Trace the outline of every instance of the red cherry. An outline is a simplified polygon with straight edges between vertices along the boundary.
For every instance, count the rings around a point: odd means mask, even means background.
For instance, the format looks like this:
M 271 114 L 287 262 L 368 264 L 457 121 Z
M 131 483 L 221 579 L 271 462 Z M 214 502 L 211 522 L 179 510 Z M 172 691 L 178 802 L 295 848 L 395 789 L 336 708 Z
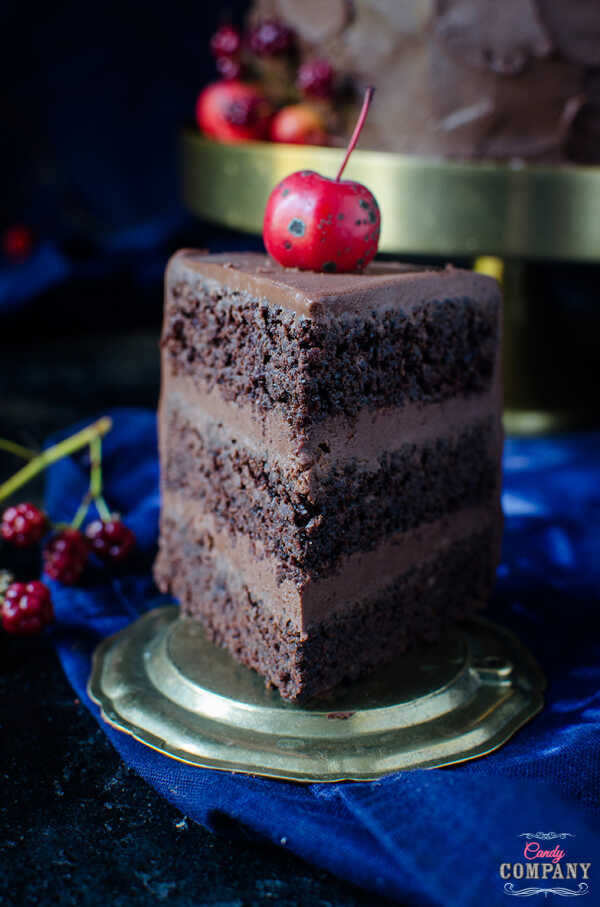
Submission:
M 299 144 L 322 145 L 329 144 L 329 139 L 323 118 L 318 112 L 308 105 L 304 104 L 297 104 L 284 107 L 276 114 L 271 122 L 269 133 L 269 137 L 272 141 Z
M 313 171 L 298 171 L 287 177 L 276 186 L 269 197 L 264 215 L 263 236 L 268 253 L 283 266 L 317 271 L 334 272 L 362 271 L 373 258 L 377 251 L 380 230 L 380 213 L 376 199 L 365 186 L 357 182 L 340 179 L 347 161 L 357 142 L 374 90 L 369 88 L 355 129 L 336 179 L 329 179 Z
M 29 547 L 37 543 L 45 533 L 48 525 L 47 517 L 44 512 L 31 503 L 24 502 L 8 508 L 3 514 L 0 529 L 0 533 L 3 539 L 19 548 Z
M 208 136 L 226 142 L 239 142 L 263 139 L 266 135 L 272 111 L 268 101 L 260 89 L 252 85 L 233 80 L 213 83 L 207 86 L 199 95 L 196 106 L 196 117 L 199 128 Z
M 26 260 L 32 250 L 33 242 L 33 236 L 31 231 L 27 226 L 21 225 L 16 225 L 5 230 L 2 236 L 2 248 L 4 256 L 11 261 L 15 263 L 20 263 Z
M 127 557 L 135 545 L 136 540 L 134 532 L 116 518 L 105 522 L 98 520 L 93 521 L 86 529 L 86 535 L 89 540 L 92 551 L 104 560 L 114 563 L 119 563 Z
M 12 634 L 25 636 L 37 634 L 47 625 L 52 622 L 54 615 L 49 589 L 40 580 L 27 583 L 13 583 L 6 591 L 1 607 L 2 625 L 5 631 Z
M 220 27 L 211 38 L 210 44 L 211 50 L 216 59 L 235 56 L 241 49 L 241 35 L 238 29 L 229 24 Z
M 259 56 L 274 56 L 290 51 L 295 43 L 295 32 L 279 20 L 271 19 L 259 23 L 249 32 L 248 43 L 252 52 Z
M 325 59 L 306 60 L 299 68 L 296 82 L 300 91 L 307 96 L 326 98 L 330 97 L 333 87 L 334 70 L 331 64 Z

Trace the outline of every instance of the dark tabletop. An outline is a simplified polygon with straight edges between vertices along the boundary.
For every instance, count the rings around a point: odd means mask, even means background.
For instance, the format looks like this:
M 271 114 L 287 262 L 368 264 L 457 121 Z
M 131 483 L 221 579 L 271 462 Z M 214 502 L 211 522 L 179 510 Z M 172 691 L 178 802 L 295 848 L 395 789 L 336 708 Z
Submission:
M 0 904 L 30 904 L 191 905 L 373 905 L 373 896 L 308 865 L 284 849 L 245 835 L 241 829 L 225 827 L 215 836 L 182 815 L 123 764 L 92 717 L 76 699 L 48 639 L 19 640 L 0 633 L 0 748 L 3 791 L 0 800 Z M 31 445 L 39 444 L 49 433 L 119 404 L 156 406 L 159 377 L 158 341 L 162 292 L 158 283 L 133 305 L 126 297 L 126 286 L 72 286 L 67 299 L 49 294 L 10 322 L 4 321 L 0 335 L 0 435 Z M 1 455 L 0 477 L 14 472 L 15 462 Z M 116 320 L 102 304 L 103 297 L 110 298 L 113 313 L 122 306 L 125 314 Z M 41 498 L 42 483 L 32 484 L 26 497 Z M 90 311 L 97 314 L 98 328 L 89 329 Z

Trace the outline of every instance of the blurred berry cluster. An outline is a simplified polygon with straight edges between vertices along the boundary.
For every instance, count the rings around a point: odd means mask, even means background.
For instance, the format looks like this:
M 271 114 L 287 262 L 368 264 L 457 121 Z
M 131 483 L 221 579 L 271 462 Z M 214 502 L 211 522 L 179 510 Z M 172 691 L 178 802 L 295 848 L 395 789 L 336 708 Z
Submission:
M 334 119 L 337 84 L 334 70 L 329 60 L 318 58 L 301 61 L 296 33 L 282 21 L 269 19 L 255 23 L 243 32 L 231 24 L 223 24 L 213 36 L 210 43 L 220 80 L 209 85 L 199 94 L 196 107 L 196 117 L 199 128 L 209 137 L 226 142 L 239 142 L 266 139 L 277 142 L 326 145 L 331 143 L 331 125 Z

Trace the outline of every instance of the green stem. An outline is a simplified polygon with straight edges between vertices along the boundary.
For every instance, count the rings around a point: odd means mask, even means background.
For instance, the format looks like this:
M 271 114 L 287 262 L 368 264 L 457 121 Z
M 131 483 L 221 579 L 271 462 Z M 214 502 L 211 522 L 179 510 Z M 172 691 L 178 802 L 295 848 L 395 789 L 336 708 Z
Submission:
M 112 420 L 108 417 L 103 417 L 95 423 L 59 443 L 48 448 L 35 457 L 7 481 L 0 486 L 0 501 L 8 497 L 50 465 L 84 447 L 90 444 L 94 438 L 98 438 L 106 434 L 112 427 Z
M 102 442 L 99 436 L 92 439 L 90 443 L 90 494 L 93 499 L 99 498 L 102 494 Z
M 112 519 L 112 515 L 103 497 L 101 495 L 93 499 L 99 514 L 101 518 L 104 522 L 108 522 Z
M 91 474 L 90 475 L 90 495 L 95 504 L 101 519 L 105 522 L 111 520 L 111 514 L 102 494 L 103 488 L 102 465 L 102 442 L 100 436 L 91 441 L 90 448 Z
M 82 500 L 80 505 L 71 523 L 69 528 L 75 529 L 79 529 L 89 509 L 92 498 L 91 493 L 88 491 Z
M 101 436 L 97 435 L 91 439 L 89 444 L 90 452 L 90 483 L 88 491 L 83 498 L 71 524 L 71 528 L 76 529 L 80 528 L 89 510 L 90 504 L 94 503 L 103 522 L 111 519 L 111 515 L 102 495 L 103 486 L 102 471 L 102 443 Z
M 37 456 L 37 452 L 29 449 L 21 445 L 6 439 L 0 437 L 0 449 L 8 452 L 27 460 L 32 460 Z

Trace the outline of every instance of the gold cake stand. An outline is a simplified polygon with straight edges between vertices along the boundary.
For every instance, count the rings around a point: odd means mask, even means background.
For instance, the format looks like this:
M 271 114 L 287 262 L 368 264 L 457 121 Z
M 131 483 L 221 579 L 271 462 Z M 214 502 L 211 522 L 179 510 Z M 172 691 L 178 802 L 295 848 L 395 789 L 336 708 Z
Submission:
M 482 619 L 451 631 L 441 644 L 412 651 L 363 682 L 357 682 L 306 708 L 287 703 L 255 672 L 235 662 L 226 651 L 207 642 L 198 623 L 181 618 L 176 607 L 158 607 L 97 647 L 88 691 L 108 723 L 169 757 L 203 767 L 306 782 L 375 779 L 397 770 L 449 765 L 484 755 L 500 746 L 543 706 L 544 678 L 534 660 L 510 632 Z
M 597 388 L 588 380 L 598 356 L 597 336 L 600 332 L 600 310 L 587 314 L 580 309 L 570 317 L 549 307 L 544 286 L 536 280 L 530 262 L 600 263 L 600 166 L 551 166 L 460 162 L 381 152 L 355 150 L 345 176 L 367 184 L 379 201 L 382 212 L 381 253 L 471 259 L 476 266 L 503 280 L 505 291 L 505 329 L 504 358 L 506 426 L 510 432 L 532 433 L 600 421 Z M 341 149 L 260 142 L 228 145 L 204 139 L 197 130 L 189 129 L 181 136 L 183 195 L 188 207 L 202 218 L 241 231 L 260 235 L 266 199 L 276 182 L 297 169 L 312 169 L 334 177 L 342 155 Z
M 378 200 L 382 211 L 382 229 L 379 250 L 385 253 L 456 257 L 484 255 L 590 262 L 600 261 L 600 167 L 570 166 L 552 167 L 517 164 L 459 162 L 383 152 L 355 150 L 343 176 L 367 184 Z M 265 204 L 274 185 L 294 170 L 311 169 L 334 178 L 343 155 L 342 149 L 261 142 L 225 144 L 204 139 L 197 130 L 186 130 L 182 137 L 183 196 L 190 209 L 205 219 L 248 233 L 261 234 Z

